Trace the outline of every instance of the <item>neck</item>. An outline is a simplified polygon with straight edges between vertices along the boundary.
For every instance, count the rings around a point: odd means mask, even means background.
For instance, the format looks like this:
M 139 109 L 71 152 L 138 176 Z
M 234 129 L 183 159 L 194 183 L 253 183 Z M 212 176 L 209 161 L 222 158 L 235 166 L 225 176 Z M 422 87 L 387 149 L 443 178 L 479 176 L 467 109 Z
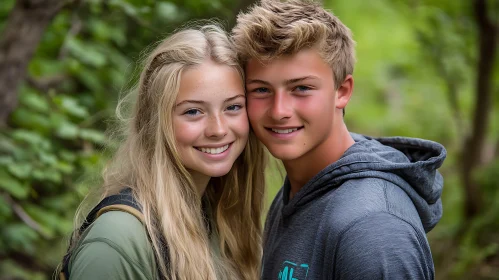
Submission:
M 195 171 L 190 171 L 191 177 L 192 175 L 193 182 L 201 197 L 204 193 L 211 177 L 200 173 Z
M 343 121 L 342 121 L 337 129 L 333 130 L 332 134 L 320 144 L 299 158 L 288 161 L 283 161 L 284 166 L 291 186 L 290 195 L 290 199 L 312 178 L 329 165 L 339 160 L 347 149 L 355 143 L 355 142 L 349 133 Z

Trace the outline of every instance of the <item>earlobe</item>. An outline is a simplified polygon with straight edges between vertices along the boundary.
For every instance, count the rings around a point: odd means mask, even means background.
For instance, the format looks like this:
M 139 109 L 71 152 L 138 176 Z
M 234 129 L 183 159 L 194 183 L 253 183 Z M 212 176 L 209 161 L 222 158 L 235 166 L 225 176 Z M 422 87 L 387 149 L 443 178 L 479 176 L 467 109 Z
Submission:
M 349 101 L 352 95 L 353 91 L 354 83 L 353 76 L 349 73 L 344 80 L 341 85 L 337 90 L 336 99 L 336 108 L 341 109 L 345 108 Z

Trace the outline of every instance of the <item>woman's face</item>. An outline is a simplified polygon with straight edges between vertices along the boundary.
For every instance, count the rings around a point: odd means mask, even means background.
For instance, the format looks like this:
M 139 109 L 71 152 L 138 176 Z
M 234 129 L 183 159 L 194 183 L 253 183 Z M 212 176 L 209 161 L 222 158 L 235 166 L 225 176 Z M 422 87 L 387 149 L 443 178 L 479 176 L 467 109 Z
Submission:
M 189 69 L 182 73 L 180 87 L 173 113 L 173 122 L 177 147 L 183 164 L 193 175 L 203 175 L 211 177 L 219 177 L 227 174 L 247 143 L 249 127 L 245 105 L 245 94 L 243 82 L 239 74 L 235 68 L 210 61 L 206 61 L 202 64 Z

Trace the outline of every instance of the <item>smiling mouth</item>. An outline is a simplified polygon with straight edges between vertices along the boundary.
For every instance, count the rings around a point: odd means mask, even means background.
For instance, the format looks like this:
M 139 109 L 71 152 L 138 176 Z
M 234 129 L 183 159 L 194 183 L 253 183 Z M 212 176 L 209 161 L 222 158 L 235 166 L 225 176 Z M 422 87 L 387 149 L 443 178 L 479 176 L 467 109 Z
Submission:
M 194 147 L 194 148 L 204 153 L 211 154 L 220 154 L 224 152 L 228 149 L 231 144 L 228 144 L 221 147 L 215 148 L 214 148 Z
M 304 127 L 295 127 L 297 128 L 281 129 L 267 128 L 267 129 L 272 131 L 272 132 L 280 134 L 288 134 L 303 128 Z

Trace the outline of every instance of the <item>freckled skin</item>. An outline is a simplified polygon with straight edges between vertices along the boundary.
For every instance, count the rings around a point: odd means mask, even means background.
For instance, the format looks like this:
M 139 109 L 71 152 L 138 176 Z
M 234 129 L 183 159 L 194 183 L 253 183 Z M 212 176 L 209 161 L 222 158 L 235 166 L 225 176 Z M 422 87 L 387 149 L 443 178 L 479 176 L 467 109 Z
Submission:
M 349 74 L 335 91 L 335 85 L 333 71 L 315 49 L 305 49 L 293 55 L 281 57 L 269 61 L 249 60 L 246 66 L 246 82 L 248 109 L 248 115 L 251 125 L 257 136 L 275 157 L 282 160 L 294 188 L 298 188 L 332 162 L 336 161 L 353 142 L 343 121 L 342 110 L 348 103 L 353 89 L 353 78 Z M 287 136 L 272 132 L 271 128 L 299 128 Z
M 207 61 L 182 73 L 179 93 L 176 100 L 177 105 L 173 114 L 173 122 L 177 147 L 183 164 L 192 173 L 194 177 L 199 176 L 218 177 L 227 174 L 245 147 L 248 138 L 249 126 L 245 105 L 245 95 L 243 82 L 236 68 Z M 198 149 L 202 147 L 220 147 L 230 142 L 229 154 L 222 159 L 213 159 Z M 188 100 L 192 100 L 200 102 L 184 102 Z M 235 97 L 228 101 L 226 99 Z

